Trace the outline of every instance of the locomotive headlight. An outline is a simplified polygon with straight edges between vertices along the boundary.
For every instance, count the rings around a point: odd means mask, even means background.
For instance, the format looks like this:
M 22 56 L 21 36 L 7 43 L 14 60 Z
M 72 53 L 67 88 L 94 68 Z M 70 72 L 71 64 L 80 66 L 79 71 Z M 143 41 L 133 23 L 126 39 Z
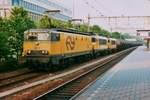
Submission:
M 45 52 L 46 51 L 42 50 L 42 54 L 45 54 Z
M 45 54 L 47 54 L 47 51 L 45 51 Z
M 42 50 L 42 54 L 48 54 L 48 51 L 44 50 Z
M 29 50 L 28 49 L 27 54 L 31 54 L 31 51 Z

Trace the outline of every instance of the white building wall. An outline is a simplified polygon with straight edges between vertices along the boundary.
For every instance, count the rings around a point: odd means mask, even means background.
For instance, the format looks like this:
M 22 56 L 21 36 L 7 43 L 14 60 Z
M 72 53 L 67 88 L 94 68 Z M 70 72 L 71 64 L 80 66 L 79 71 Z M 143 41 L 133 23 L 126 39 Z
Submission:
M 0 16 L 3 17 L 8 17 L 10 14 L 11 5 L 11 1 L 9 0 L 0 0 Z
M 49 4 L 45 1 L 47 0 L 43 1 L 45 0 L 41 1 L 43 0 L 24 0 L 22 1 L 25 1 L 32 4 L 37 5 L 39 7 L 40 7 L 50 10 L 60 10 L 60 13 L 59 14 L 57 13 L 58 14 L 54 13 L 50 13 L 51 16 L 55 18 L 62 19 L 64 19 L 61 17 L 65 16 L 64 17 L 66 21 L 65 15 L 66 16 L 68 20 L 69 16 L 71 19 L 72 12 L 71 10 L 66 8 L 61 4 L 57 2 L 54 2 L 50 0 L 48 1 L 53 3 L 49 3 Z M 13 6 L 12 5 L 12 1 L 14 0 L 0 0 L 0 16 L 5 17 L 6 17 L 10 15 L 10 11 Z M 18 1 L 20 2 L 19 5 L 20 6 L 24 5 L 23 6 L 29 13 L 29 15 L 34 15 L 32 16 L 31 17 L 31 18 L 36 20 L 38 19 L 39 21 L 39 18 L 44 14 L 44 10 L 42 13 L 41 11 L 39 12 L 28 7 L 28 6 L 21 3 L 21 1 L 23 0 L 20 0 Z M 18 6 L 18 5 L 14 5 L 17 6 Z

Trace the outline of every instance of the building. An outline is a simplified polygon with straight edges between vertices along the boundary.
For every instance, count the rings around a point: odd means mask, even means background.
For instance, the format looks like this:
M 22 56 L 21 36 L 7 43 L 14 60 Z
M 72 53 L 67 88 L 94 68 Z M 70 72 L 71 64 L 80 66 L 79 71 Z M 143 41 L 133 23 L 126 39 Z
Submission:
M 55 2 L 51 0 L 0 0 L 0 16 L 4 17 L 8 17 L 10 14 L 11 8 L 15 6 L 20 6 L 24 8 L 28 11 L 28 13 L 31 18 L 31 19 L 35 20 L 39 20 L 43 15 L 45 11 L 54 10 L 60 10 L 59 14 L 57 11 L 57 13 L 55 12 L 50 12 L 49 15 L 57 19 L 63 20 L 66 21 L 71 19 L 72 11 L 61 4 Z

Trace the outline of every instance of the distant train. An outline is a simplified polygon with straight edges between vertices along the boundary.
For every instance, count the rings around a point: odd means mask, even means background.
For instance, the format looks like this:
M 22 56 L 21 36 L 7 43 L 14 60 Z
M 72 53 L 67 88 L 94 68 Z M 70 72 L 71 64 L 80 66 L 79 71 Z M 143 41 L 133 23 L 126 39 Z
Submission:
M 46 70 L 50 70 L 57 67 L 62 67 L 56 65 L 64 65 L 70 62 L 70 60 L 74 59 L 75 60 L 80 60 L 86 58 L 93 58 L 93 57 L 102 55 L 106 54 L 110 52 L 116 52 L 116 51 L 125 49 L 131 47 L 141 45 L 138 43 L 132 42 L 114 39 L 100 36 L 89 33 L 82 33 L 75 30 L 52 29 L 31 29 L 27 31 L 25 31 L 24 36 L 25 39 L 23 45 L 23 55 L 26 61 L 32 68 Z

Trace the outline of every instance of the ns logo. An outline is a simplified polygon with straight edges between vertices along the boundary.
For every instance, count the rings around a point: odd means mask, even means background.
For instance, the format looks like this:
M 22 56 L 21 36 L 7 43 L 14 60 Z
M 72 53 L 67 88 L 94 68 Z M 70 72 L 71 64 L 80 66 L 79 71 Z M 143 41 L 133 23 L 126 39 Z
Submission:
M 67 50 L 73 50 L 75 47 L 75 41 L 74 37 L 68 36 L 67 36 L 66 40 L 66 44 Z

